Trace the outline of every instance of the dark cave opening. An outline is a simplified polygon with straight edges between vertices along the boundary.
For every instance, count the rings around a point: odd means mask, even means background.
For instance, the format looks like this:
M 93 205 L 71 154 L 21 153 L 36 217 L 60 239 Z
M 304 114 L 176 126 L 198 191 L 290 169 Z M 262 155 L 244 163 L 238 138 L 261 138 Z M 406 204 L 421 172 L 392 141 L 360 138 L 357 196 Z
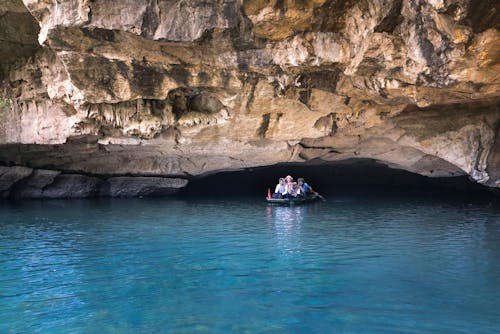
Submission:
M 269 187 L 272 193 L 279 178 L 291 175 L 295 179 L 302 177 L 318 192 L 325 195 L 331 195 L 339 192 L 355 194 L 419 194 L 426 193 L 437 194 L 442 193 L 448 195 L 452 193 L 460 195 L 489 196 L 493 195 L 493 190 L 472 181 L 466 176 L 431 178 L 403 170 L 390 168 L 383 164 L 370 159 L 357 159 L 338 162 L 325 162 L 309 164 L 291 163 L 226 172 L 222 172 L 192 179 L 179 195 L 186 196 L 265 196 Z

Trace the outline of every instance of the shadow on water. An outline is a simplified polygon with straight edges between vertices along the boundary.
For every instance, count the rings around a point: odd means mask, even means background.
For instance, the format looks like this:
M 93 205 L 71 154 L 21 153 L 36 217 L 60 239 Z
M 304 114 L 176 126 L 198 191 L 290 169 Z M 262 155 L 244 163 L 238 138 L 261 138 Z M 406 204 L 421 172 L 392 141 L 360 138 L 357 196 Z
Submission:
M 431 178 L 401 170 L 393 169 L 370 160 L 361 159 L 345 163 L 313 165 L 295 164 L 281 164 L 269 167 L 253 168 L 241 171 L 231 172 L 225 172 L 191 180 L 189 184 L 181 193 L 181 197 L 205 197 L 209 196 L 228 197 L 266 196 L 268 187 L 272 191 L 280 178 L 290 174 L 296 179 L 302 176 L 317 191 L 326 196 L 345 194 L 369 196 L 402 196 L 440 195 L 447 196 L 495 197 L 492 191 L 469 180 L 467 176 L 463 176 L 443 178 Z

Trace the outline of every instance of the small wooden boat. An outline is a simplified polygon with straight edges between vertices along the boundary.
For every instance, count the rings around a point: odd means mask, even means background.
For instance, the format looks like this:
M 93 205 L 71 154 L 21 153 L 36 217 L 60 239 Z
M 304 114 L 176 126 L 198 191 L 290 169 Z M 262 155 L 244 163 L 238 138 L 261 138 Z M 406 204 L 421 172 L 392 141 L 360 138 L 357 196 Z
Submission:
M 271 204 L 280 205 L 299 205 L 314 202 L 321 200 L 321 197 L 315 194 L 306 197 L 288 198 L 266 198 L 267 202 L 267 203 Z

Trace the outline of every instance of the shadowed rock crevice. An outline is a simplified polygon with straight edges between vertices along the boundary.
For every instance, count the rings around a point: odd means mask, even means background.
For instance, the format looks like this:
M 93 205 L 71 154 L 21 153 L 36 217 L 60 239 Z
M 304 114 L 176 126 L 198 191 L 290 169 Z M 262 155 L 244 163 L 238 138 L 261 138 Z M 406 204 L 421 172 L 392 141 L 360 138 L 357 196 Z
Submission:
M 403 17 L 401 16 L 401 12 L 403 4 L 403 0 L 398 0 L 393 2 L 393 4 L 388 14 L 374 29 L 375 32 L 384 32 L 392 34 L 398 25 L 403 21 Z
M 158 1 L 154 0 L 150 0 L 145 10 L 142 24 L 141 29 L 141 35 L 146 37 L 147 36 L 153 36 L 158 27 L 160 23 Z
M 27 12 L 21 0 L 2 0 L 0 3 L 0 83 L 8 73 L 9 67 L 16 63 L 33 56 L 40 47 L 37 40 L 39 29 L 38 23 L 29 12 Z
M 356 4 L 360 5 L 361 9 L 367 10 L 367 1 L 344 0 L 326 0 L 322 6 L 316 9 L 316 16 L 320 18 L 314 25 L 314 28 L 319 31 L 337 32 L 346 29 L 346 20 L 347 14 Z
M 224 114 L 225 118 L 227 115 L 225 107 L 217 97 L 209 92 L 209 91 L 202 88 L 188 88 L 180 88 L 170 91 L 168 97 L 168 101 L 172 107 L 172 111 L 174 118 L 178 125 L 183 126 L 196 125 L 201 123 L 205 123 L 209 124 L 211 122 L 216 123 L 218 114 Z
M 106 29 L 98 28 L 81 28 L 82 33 L 86 36 L 97 41 L 110 42 L 115 42 L 116 38 L 115 35 L 115 31 Z
M 257 131 L 257 135 L 261 138 L 265 138 L 267 130 L 269 129 L 270 117 L 272 116 L 269 114 L 264 114 L 262 117 L 262 121 L 260 126 L 258 130 Z
M 494 28 L 500 31 L 500 2 L 493 0 L 476 0 L 468 4 L 466 17 L 461 22 L 472 27 L 475 33 L 479 33 L 484 31 L 490 28 Z

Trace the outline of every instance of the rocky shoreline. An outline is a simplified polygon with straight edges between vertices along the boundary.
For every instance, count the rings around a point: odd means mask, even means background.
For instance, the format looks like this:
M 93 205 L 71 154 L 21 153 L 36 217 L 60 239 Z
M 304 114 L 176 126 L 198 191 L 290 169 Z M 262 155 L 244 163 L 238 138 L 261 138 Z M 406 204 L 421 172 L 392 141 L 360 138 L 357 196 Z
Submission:
M 15 166 L 10 167 L 0 166 L 0 198 L 76 198 L 99 197 L 128 197 L 151 196 L 165 196 L 174 194 L 187 185 L 188 180 L 179 178 L 136 176 L 119 176 L 103 177 L 78 174 L 63 173 L 59 171 Z

